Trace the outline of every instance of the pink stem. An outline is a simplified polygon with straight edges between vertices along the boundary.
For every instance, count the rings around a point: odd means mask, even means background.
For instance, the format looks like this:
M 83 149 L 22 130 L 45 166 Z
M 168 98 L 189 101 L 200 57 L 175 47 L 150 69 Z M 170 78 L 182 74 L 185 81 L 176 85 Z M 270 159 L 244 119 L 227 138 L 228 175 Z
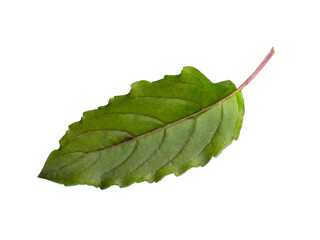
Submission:
M 259 73 L 268 62 L 274 54 L 275 53 L 274 48 L 272 48 L 269 53 L 265 58 L 260 64 L 257 68 L 249 77 L 237 90 L 237 92 L 244 88 L 247 84 L 249 84 L 254 77 Z

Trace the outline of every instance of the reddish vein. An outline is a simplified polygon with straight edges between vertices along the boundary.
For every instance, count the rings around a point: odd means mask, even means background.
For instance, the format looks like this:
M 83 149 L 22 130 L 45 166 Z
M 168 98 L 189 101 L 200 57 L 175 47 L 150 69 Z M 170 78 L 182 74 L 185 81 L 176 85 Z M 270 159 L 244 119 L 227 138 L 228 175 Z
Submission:
M 224 98 L 213 104 L 195 113 L 183 118 L 171 123 L 159 128 L 136 137 L 129 140 L 102 150 L 97 151 L 97 152 L 109 150 L 113 148 L 136 140 L 167 128 L 171 126 L 179 123 L 183 121 L 198 115 L 210 109 L 236 94 L 237 93 L 243 89 L 246 85 L 250 83 L 255 76 L 259 73 L 271 58 L 273 56 L 274 52 L 274 48 L 272 48 L 269 53 L 256 69 L 242 85 L 236 90 Z
M 159 128 L 141 135 L 116 145 L 114 145 L 105 149 L 100 150 L 88 153 L 86 154 L 90 154 L 98 152 L 106 151 L 111 149 L 128 143 L 139 139 L 149 135 L 167 128 L 171 126 L 179 123 L 183 121 L 198 115 L 210 109 L 236 94 L 236 93 L 240 91 L 258 74 L 267 63 L 273 55 L 274 53 L 274 48 L 272 48 L 268 55 L 265 58 L 258 67 L 240 87 L 236 90 L 224 98 L 213 104 L 195 113 L 190 115 L 171 123 Z
M 195 113 L 176 121 L 159 128 L 141 135 L 130 139 L 126 141 L 119 144 L 114 145 L 105 149 L 87 153 L 84 155 L 59 169 L 50 171 L 49 172 L 56 171 L 58 172 L 60 170 L 68 165 L 78 161 L 86 156 L 94 153 L 106 151 L 119 146 L 126 144 L 144 137 L 156 132 L 163 130 L 171 126 L 179 123 L 183 121 L 198 115 L 208 110 L 221 103 L 229 98 L 233 96 L 240 91 L 247 85 L 251 82 L 254 77 L 259 73 L 268 62 L 274 54 L 274 49 L 273 47 L 265 58 L 260 64 L 257 68 L 242 85 L 233 92 L 224 98 L 213 104 Z M 39 177 L 42 174 L 40 173 Z M 49 173 L 47 172 L 47 173 L 45 175 Z

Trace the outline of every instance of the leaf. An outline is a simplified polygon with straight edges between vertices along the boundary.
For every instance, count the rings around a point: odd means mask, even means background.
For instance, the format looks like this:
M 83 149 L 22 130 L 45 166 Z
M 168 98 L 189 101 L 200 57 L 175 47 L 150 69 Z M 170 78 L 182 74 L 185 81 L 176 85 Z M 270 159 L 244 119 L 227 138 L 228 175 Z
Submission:
M 243 119 L 244 105 L 241 89 L 260 71 L 273 54 L 272 50 L 256 71 L 238 90 L 230 80 L 212 84 L 200 71 L 192 67 L 184 67 L 180 75 L 168 75 L 156 82 L 141 81 L 133 83 L 129 94 L 111 99 L 107 105 L 91 111 L 85 112 L 81 120 L 70 125 L 69 129 L 60 141 L 60 148 L 50 154 L 39 176 L 52 181 L 66 185 L 86 184 L 104 189 L 114 185 L 125 187 L 135 182 L 158 182 L 165 176 L 171 173 L 179 176 L 191 168 L 206 165 L 212 156 L 216 156 L 228 145 L 234 140 L 238 139 Z

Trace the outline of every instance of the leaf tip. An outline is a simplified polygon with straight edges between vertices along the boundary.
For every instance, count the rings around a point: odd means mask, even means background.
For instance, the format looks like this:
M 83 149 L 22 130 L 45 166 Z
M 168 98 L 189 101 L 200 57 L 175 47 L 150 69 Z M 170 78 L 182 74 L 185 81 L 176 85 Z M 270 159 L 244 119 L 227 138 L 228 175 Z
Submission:
M 46 179 L 45 175 L 46 175 L 43 171 L 42 169 L 40 173 L 39 173 L 37 177 L 42 179 Z

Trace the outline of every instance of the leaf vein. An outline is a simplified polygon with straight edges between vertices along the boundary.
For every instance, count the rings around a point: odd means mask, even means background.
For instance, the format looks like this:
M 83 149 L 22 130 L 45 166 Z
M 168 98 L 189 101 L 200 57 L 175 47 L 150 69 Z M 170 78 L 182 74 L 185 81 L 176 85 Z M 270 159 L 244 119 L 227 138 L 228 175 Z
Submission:
M 125 115 L 137 115 L 142 116 L 148 118 L 150 118 L 159 122 L 163 125 L 167 124 L 165 123 L 159 119 L 155 117 L 149 115 L 137 113 L 133 113 L 119 112 L 107 112 L 99 115 L 86 116 L 85 119 L 86 117 L 86 119 L 102 117 L 106 115 L 112 114 Z
M 155 170 L 153 172 L 154 174 L 159 170 L 165 166 L 170 163 L 176 158 L 178 157 L 178 156 L 183 150 L 186 146 L 187 144 L 190 140 L 194 133 L 195 128 L 196 124 L 196 118 L 193 118 L 193 126 L 191 131 L 190 132 L 188 137 L 184 143 L 180 148 L 178 152 L 170 159 L 164 164 L 159 167 Z
M 202 79 L 197 76 L 192 72 L 187 69 L 185 69 L 188 73 L 192 75 L 197 79 L 199 80 L 202 85 L 205 90 L 206 88 L 204 84 Z
M 133 149 L 125 159 L 117 165 L 113 167 L 110 169 L 109 169 L 100 175 L 100 184 L 101 186 L 101 182 L 103 181 L 102 177 L 103 178 L 105 174 L 111 171 L 117 167 L 121 165 L 129 159 L 132 155 L 136 149 L 137 147 L 137 141 L 135 141 L 135 145 Z
M 164 130 L 161 141 L 160 141 L 158 145 L 152 153 L 144 160 L 135 168 L 125 174 L 124 176 L 118 177 L 114 179 L 111 180 L 114 181 L 115 181 L 124 177 L 130 174 L 139 168 L 153 156 L 156 152 L 156 150 L 157 152 L 164 141 L 166 133 L 166 129 L 164 129 Z M 103 176 L 105 175 L 109 172 L 106 172 L 101 175 Z M 123 164 L 120 164 L 116 167 L 118 167 Z
M 221 104 L 221 110 L 220 119 L 217 127 L 213 134 L 213 135 L 210 140 L 203 148 L 201 152 L 194 158 L 189 161 L 188 161 L 186 165 L 192 161 L 198 158 L 203 152 L 208 145 L 211 144 L 212 141 L 215 137 L 217 133 L 219 128 L 220 128 L 223 116 L 223 107 L 222 105 L 224 104 Z
M 198 103 L 192 100 L 180 98 L 170 97 L 162 97 L 146 96 L 138 96 L 134 97 L 131 97 L 131 99 L 138 98 L 144 98 L 157 99 L 161 100 L 162 99 L 175 100 L 179 100 L 187 102 L 193 104 L 197 105 L 197 106 L 201 108 L 199 109 L 203 109 L 203 107 Z
M 180 85 L 184 85 L 200 89 L 201 90 L 205 91 L 212 95 L 218 99 L 220 98 L 215 94 L 215 93 L 211 91 L 206 88 L 198 87 L 200 86 L 189 84 L 184 82 L 178 81 L 180 82 L 166 82 L 159 84 L 160 86 L 167 85 L 176 84 Z
M 99 132 L 104 131 L 108 132 L 106 131 L 115 132 L 121 132 L 125 133 L 129 135 L 129 137 L 134 138 L 134 136 L 130 133 L 128 131 L 113 129 L 97 129 L 95 130 L 86 130 L 85 132 L 75 135 L 71 136 L 70 139 L 73 139 L 85 134 L 91 132 Z
M 79 171 L 74 174 L 73 175 L 73 176 L 78 175 L 84 172 L 93 166 L 101 157 L 101 153 L 99 153 L 96 159 L 87 167 L 83 169 L 79 169 L 81 170 Z

